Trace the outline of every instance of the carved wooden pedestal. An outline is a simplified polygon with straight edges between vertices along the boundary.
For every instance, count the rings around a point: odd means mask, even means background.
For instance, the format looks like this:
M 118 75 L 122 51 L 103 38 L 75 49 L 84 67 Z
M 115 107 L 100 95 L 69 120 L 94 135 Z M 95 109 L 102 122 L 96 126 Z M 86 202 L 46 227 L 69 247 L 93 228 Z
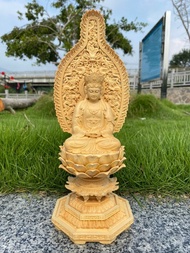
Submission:
M 87 201 L 73 193 L 72 193 L 63 198 L 58 199 L 53 213 L 52 220 L 53 224 L 60 230 L 67 234 L 72 241 L 77 244 L 83 244 L 87 242 L 99 242 L 105 244 L 109 244 L 113 242 L 120 233 L 129 228 L 133 221 L 133 217 L 130 206 L 127 200 L 120 197 L 113 193 L 106 197 L 103 197 L 101 201 L 99 201 L 95 198 L 91 198 Z

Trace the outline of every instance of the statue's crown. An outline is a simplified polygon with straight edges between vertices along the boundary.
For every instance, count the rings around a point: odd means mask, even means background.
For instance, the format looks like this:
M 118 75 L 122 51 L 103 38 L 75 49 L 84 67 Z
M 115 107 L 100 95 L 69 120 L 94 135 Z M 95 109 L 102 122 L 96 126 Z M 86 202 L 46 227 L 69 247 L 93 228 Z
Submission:
M 85 82 L 86 84 L 91 83 L 97 83 L 102 84 L 104 80 L 104 76 L 98 73 L 93 73 L 88 76 L 85 76 Z

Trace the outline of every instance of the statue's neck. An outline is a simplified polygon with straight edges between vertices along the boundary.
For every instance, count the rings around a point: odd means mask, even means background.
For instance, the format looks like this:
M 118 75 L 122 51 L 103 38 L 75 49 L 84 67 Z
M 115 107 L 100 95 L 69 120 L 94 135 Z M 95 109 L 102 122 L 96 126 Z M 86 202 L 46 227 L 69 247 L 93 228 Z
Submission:
M 100 99 L 97 101 L 91 101 L 87 99 L 87 102 L 91 105 L 99 105 L 101 101 Z

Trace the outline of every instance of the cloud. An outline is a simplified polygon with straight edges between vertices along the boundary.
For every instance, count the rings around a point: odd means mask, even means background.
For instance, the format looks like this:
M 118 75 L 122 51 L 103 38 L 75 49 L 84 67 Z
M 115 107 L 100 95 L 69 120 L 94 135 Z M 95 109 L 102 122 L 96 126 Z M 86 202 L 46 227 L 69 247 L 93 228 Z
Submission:
M 26 3 L 26 1 L 24 0 L 14 1 L 16 0 L 0 0 L 0 6 L 1 10 L 0 21 L 1 24 L 0 35 L 4 35 L 3 34 L 8 32 L 11 31 L 14 26 L 19 26 L 22 24 L 20 20 L 18 20 L 18 16 L 17 12 L 18 10 L 22 12 L 23 10 L 24 12 L 24 6 Z
M 171 38 L 170 47 L 170 57 L 171 59 L 174 54 L 178 54 L 181 50 L 185 48 L 189 48 L 189 47 L 188 43 L 184 40 L 180 38 L 173 38 L 172 40 Z

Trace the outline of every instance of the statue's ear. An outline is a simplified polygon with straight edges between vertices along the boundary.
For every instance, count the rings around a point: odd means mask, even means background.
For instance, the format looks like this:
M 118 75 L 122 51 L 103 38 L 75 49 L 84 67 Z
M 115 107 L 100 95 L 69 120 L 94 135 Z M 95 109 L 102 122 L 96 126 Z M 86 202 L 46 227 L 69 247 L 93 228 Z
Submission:
M 87 86 L 85 85 L 84 87 L 85 97 L 88 98 L 87 91 Z

